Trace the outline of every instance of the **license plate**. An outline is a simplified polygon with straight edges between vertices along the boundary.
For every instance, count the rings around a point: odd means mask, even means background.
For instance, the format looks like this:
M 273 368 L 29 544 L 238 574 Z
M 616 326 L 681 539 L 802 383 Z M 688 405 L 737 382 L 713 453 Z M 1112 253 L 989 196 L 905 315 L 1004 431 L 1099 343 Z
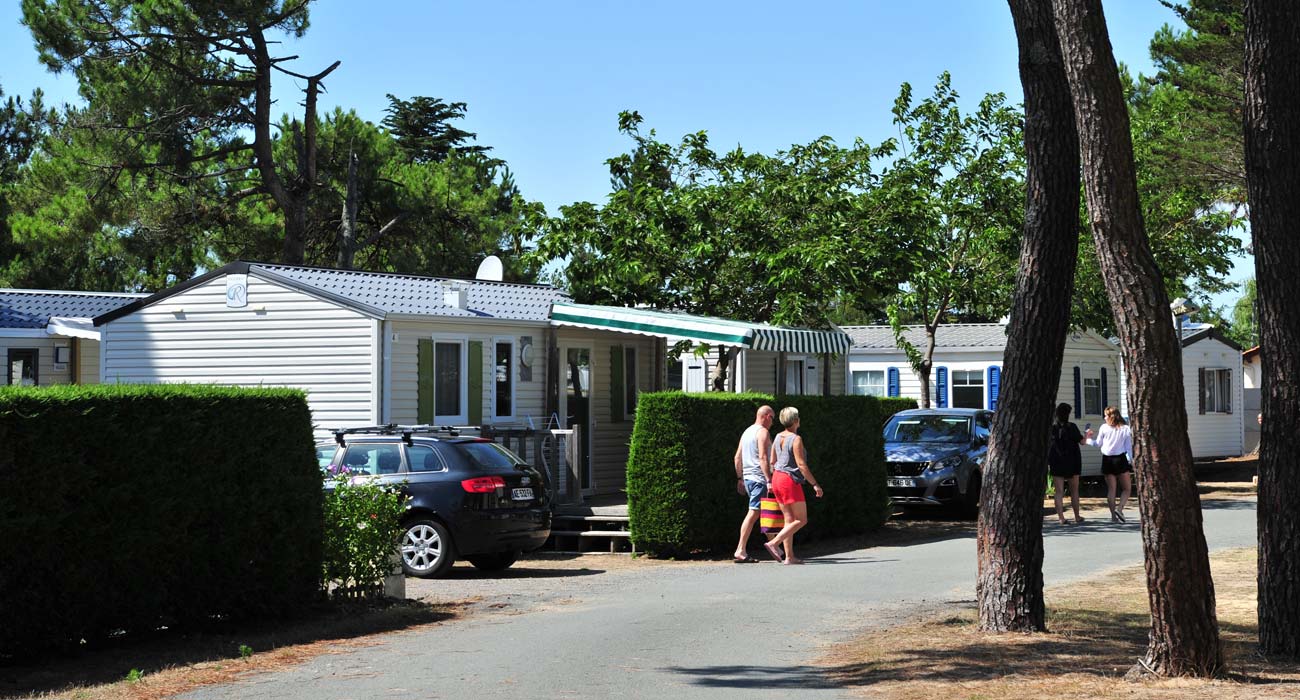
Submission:
M 534 499 L 534 492 L 532 488 L 514 488 L 512 491 L 512 499 L 517 501 L 530 500 Z
M 916 486 L 915 480 L 910 478 L 887 478 L 887 487 L 911 488 Z

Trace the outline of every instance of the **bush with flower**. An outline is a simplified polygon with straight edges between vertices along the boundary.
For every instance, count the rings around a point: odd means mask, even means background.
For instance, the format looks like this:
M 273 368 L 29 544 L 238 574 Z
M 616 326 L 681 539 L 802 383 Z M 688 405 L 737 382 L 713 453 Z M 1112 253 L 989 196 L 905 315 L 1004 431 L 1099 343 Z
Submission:
M 400 521 L 407 500 L 396 486 L 380 484 L 363 476 L 355 477 L 346 473 L 328 475 L 329 482 L 324 499 L 324 580 L 326 588 L 338 591 L 363 591 L 381 588 L 385 577 L 394 570 L 393 557 L 401 530 Z

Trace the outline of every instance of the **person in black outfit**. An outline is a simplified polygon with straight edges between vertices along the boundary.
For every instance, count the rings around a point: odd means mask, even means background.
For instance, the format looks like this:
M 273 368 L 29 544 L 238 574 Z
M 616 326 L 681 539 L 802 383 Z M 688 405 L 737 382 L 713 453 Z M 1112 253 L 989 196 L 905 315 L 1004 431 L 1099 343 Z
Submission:
M 1073 409 L 1069 404 L 1061 403 L 1056 407 L 1056 419 L 1051 428 L 1051 442 L 1049 452 L 1049 471 L 1054 481 L 1056 515 L 1062 525 L 1068 524 L 1063 512 L 1063 488 L 1068 479 L 1075 523 L 1082 523 L 1085 519 L 1080 515 L 1078 491 L 1081 468 L 1081 454 L 1079 445 L 1086 440 L 1075 424 L 1068 420 Z

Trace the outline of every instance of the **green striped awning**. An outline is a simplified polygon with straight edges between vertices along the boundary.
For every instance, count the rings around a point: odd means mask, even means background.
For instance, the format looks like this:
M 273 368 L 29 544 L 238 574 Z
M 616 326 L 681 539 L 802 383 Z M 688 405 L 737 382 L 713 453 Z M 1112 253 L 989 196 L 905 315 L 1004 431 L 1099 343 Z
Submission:
M 846 353 L 852 344 L 850 337 L 838 328 L 823 330 L 781 327 L 672 312 L 578 304 L 569 302 L 555 302 L 551 310 L 551 325 L 617 331 L 665 338 L 672 342 L 684 340 L 717 346 L 745 348 L 768 351 L 812 354 L 827 353 Z

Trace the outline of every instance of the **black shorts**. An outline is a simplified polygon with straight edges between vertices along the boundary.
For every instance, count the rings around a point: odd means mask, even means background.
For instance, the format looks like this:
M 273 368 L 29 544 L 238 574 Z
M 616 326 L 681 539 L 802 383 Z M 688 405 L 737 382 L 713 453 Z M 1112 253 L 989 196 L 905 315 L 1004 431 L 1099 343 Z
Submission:
M 1081 475 L 1081 463 L 1075 463 L 1073 464 L 1055 464 L 1049 465 L 1049 474 L 1054 477 L 1067 478 Z
M 1127 454 L 1122 453 L 1117 455 L 1103 455 L 1101 468 L 1104 475 L 1117 475 L 1131 472 L 1132 468 L 1127 458 Z

